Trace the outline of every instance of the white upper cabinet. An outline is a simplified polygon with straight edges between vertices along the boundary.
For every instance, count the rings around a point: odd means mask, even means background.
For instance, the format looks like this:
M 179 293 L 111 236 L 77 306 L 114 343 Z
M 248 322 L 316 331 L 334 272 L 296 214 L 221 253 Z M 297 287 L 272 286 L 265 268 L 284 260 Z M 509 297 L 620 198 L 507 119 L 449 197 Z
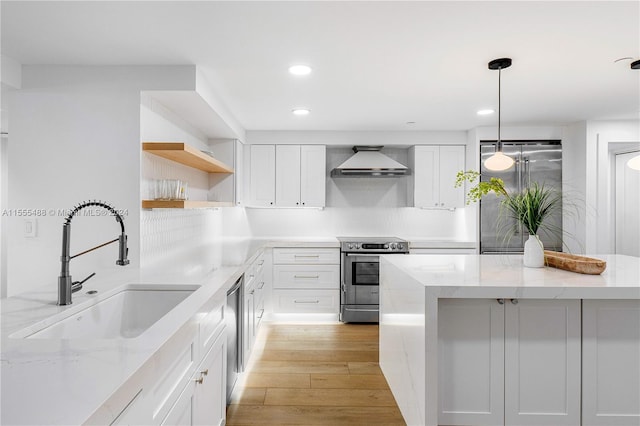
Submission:
M 276 150 L 274 145 L 252 145 L 250 152 L 250 201 L 252 206 L 275 206 L 275 191 L 276 165 L 275 154 Z
M 326 196 L 326 147 L 321 145 L 252 145 L 251 149 L 250 172 L 250 183 L 251 205 L 256 206 L 291 207 L 324 207 Z
M 465 146 L 459 145 L 445 145 L 441 146 L 431 145 L 416 145 L 410 149 L 409 159 L 413 174 L 412 183 L 409 187 L 409 195 L 410 205 L 416 207 L 446 209 L 464 207 L 465 203 L 464 194 L 464 188 L 454 188 L 456 173 L 465 168 Z
M 300 145 L 278 145 L 276 148 L 276 206 L 281 207 L 296 207 L 301 205 L 300 197 L 301 179 L 301 159 L 300 157 L 301 149 Z
M 300 147 L 301 172 L 300 177 L 300 198 L 302 206 L 309 207 L 324 207 L 326 203 L 326 147 L 322 145 L 304 145 Z

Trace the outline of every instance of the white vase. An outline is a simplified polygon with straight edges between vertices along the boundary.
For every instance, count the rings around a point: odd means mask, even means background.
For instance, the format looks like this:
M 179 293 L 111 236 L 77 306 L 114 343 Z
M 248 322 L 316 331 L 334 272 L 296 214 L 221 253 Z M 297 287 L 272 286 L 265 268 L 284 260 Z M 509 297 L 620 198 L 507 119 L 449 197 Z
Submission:
M 524 245 L 524 252 L 523 263 L 525 267 L 538 268 L 544 267 L 544 248 L 542 243 L 537 235 L 530 235 L 528 239 Z

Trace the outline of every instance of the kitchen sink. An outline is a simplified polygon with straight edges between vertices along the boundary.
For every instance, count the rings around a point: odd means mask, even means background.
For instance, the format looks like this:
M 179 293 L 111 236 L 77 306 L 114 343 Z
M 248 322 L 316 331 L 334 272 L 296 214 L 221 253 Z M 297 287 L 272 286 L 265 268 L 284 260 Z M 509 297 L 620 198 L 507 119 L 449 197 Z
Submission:
M 128 339 L 137 337 L 145 331 L 195 291 L 200 286 L 155 286 L 130 284 L 118 292 L 101 300 L 95 300 L 78 305 L 72 313 L 64 312 L 13 334 L 12 338 L 59 339 Z

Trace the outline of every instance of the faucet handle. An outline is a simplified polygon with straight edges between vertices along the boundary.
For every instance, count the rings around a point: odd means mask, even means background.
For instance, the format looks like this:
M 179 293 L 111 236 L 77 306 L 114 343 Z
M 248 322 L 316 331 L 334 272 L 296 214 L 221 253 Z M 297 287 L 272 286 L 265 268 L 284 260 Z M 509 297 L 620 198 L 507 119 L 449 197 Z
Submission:
M 72 282 L 72 293 L 76 292 L 82 289 L 84 283 L 95 275 L 97 274 L 94 272 L 92 273 L 81 281 L 78 281 Z

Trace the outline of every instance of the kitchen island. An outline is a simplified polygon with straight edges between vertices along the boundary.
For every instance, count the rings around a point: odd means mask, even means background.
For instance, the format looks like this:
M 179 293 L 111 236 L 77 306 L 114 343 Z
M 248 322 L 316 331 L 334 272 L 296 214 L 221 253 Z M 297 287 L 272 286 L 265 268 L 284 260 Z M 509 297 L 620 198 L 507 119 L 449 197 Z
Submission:
M 466 424 L 477 425 L 519 424 L 540 425 L 640 425 L 640 258 L 619 255 L 593 256 L 607 261 L 607 269 L 600 275 L 584 275 L 547 267 L 538 269 L 522 267 L 522 255 L 409 255 L 405 256 L 382 256 L 380 266 L 380 365 L 408 425 Z

